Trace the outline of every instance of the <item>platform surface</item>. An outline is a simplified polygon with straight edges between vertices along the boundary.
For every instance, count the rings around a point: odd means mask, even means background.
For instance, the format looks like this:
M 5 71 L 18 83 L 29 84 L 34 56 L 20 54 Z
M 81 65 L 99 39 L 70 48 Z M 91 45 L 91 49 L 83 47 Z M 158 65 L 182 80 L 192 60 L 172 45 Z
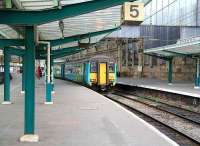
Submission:
M 44 81 L 37 81 L 36 88 L 36 132 L 34 132 L 40 136 L 40 141 L 37 143 L 21 143 L 18 141 L 19 137 L 23 135 L 23 131 L 24 99 L 20 92 L 21 87 L 19 81 L 12 81 L 13 86 L 11 88 L 14 105 L 0 105 L 0 146 L 171 146 L 176 144 L 158 131 L 156 129 L 129 112 L 117 104 L 87 88 L 66 81 L 56 80 L 55 89 L 54 105 L 44 105 Z M 1 95 L 1 102 L 2 100 L 2 93 Z M 3 86 L 0 86 L 1 90 Z
M 120 84 L 125 84 L 133 86 L 156 90 L 169 92 L 171 93 L 175 93 L 188 96 L 200 98 L 200 89 L 194 89 L 194 83 L 190 82 L 173 82 L 172 85 L 168 85 L 167 81 L 158 80 L 154 79 L 136 79 L 125 77 L 127 78 L 118 78 L 117 83 Z

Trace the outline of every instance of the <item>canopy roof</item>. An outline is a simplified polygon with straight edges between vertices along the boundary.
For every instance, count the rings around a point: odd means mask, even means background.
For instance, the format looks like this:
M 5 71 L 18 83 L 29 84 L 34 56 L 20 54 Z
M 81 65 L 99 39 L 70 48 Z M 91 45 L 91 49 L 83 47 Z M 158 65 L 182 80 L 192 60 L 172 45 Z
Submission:
M 49 41 L 57 39 L 60 39 L 73 36 L 81 35 L 116 28 L 120 26 L 121 9 L 121 5 L 116 5 L 116 6 L 92 12 L 81 14 L 76 16 L 68 17 L 58 21 L 54 21 L 49 23 L 37 25 L 37 29 L 39 36 L 39 40 L 45 41 Z M 51 9 L 61 9 L 66 6 L 76 4 L 87 2 L 99 1 L 101 0 L 12 0 L 16 8 L 25 11 L 29 11 L 31 14 L 31 11 L 35 12 L 40 11 Z M 53 50 L 64 48 L 77 46 L 81 43 L 95 44 L 96 43 L 106 36 L 112 32 L 108 31 L 103 34 L 91 36 L 89 35 L 81 39 L 59 45 L 53 47 Z M 11 39 L 16 39 L 23 38 L 24 32 L 23 27 L 19 29 L 15 29 L 15 27 L 7 26 L 9 25 L 0 24 L 0 37 Z M 142 2 L 147 3 L 151 0 L 140 0 Z M 50 17 L 53 15 L 49 16 Z
M 165 57 L 170 58 L 168 57 L 185 56 L 199 56 L 200 54 L 200 37 L 195 37 L 197 38 L 192 38 L 184 40 L 179 40 L 176 44 L 164 46 L 163 47 L 159 47 L 145 50 L 144 53 L 147 54 L 156 56 L 161 57 Z

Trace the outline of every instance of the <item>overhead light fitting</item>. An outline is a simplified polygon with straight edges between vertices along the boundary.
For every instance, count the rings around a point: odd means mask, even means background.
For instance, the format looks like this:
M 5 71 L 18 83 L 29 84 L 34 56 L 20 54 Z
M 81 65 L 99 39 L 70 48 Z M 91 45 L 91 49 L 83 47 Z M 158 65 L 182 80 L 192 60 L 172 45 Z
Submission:
M 59 27 L 62 34 L 62 38 L 64 38 L 64 23 L 61 19 L 61 21 L 59 21 Z

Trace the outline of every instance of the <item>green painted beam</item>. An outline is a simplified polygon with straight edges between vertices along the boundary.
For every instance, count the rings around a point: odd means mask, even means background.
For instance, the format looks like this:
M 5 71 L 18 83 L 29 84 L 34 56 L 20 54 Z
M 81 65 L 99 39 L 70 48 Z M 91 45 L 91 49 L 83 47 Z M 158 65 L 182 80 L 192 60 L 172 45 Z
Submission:
M 83 39 L 96 36 L 101 35 L 106 33 L 110 33 L 119 29 L 120 29 L 120 27 L 116 27 L 116 28 L 104 30 L 95 32 L 85 33 L 87 34 L 76 35 L 68 37 L 62 38 L 64 39 L 49 40 L 49 43 L 50 41 L 52 47 L 55 46 L 56 46 L 72 42 L 81 40 L 82 39 Z
M 136 1 L 134 0 L 93 0 L 91 1 L 63 6 L 62 9 L 56 8 L 58 9 L 52 9 L 37 11 L 25 10 L 27 11 L 17 10 L 8 10 L 6 9 L 0 10 L 0 24 L 19 25 L 31 25 L 42 24 L 54 21 L 62 20 L 63 19 L 72 17 L 88 13 L 100 10 L 119 5 L 123 4 L 124 2 L 131 1 Z
M 15 46 L 24 46 L 24 40 L 22 39 L 0 39 L 0 48 L 4 47 Z
M 73 47 L 65 48 L 57 50 L 52 50 L 51 54 L 53 55 L 65 53 L 69 53 L 76 50 L 80 50 L 79 46 L 77 46 Z
M 73 52 L 61 54 L 59 54 L 52 56 L 54 60 L 55 59 L 65 57 L 70 55 L 78 53 L 82 51 L 84 49 L 79 49 L 81 50 L 77 50 Z
M 170 53 L 175 55 L 176 56 L 183 56 L 184 57 L 189 55 L 187 54 L 181 53 L 167 50 L 161 50 L 167 53 Z
M 25 54 L 25 50 L 21 49 L 19 49 L 12 47 L 8 47 L 6 48 L 9 53 L 9 54 L 19 56 L 23 56 Z
M 150 54 L 146 53 L 144 54 L 150 56 L 154 57 L 167 61 L 171 59 L 173 57 L 160 56 L 159 56 L 156 54 Z
M 65 53 L 67 52 L 67 53 L 75 50 L 80 49 L 79 46 L 75 46 L 75 47 L 64 48 L 56 50 L 52 50 L 51 53 L 51 55 L 53 55 Z M 42 56 L 46 56 L 46 50 L 41 50 L 36 52 L 38 53 L 38 54 Z

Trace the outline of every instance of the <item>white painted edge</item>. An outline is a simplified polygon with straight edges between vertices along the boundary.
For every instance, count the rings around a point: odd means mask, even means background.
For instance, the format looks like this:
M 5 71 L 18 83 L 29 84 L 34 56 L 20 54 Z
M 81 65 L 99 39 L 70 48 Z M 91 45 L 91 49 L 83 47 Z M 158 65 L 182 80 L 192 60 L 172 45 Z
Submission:
M 45 105 L 53 105 L 53 102 L 44 102 Z
M 162 91 L 169 92 L 173 93 L 178 94 L 189 96 L 196 97 L 196 98 L 200 98 L 200 94 L 193 93 L 181 91 L 173 90 L 171 89 L 161 88 L 150 86 L 144 85 L 140 85 L 130 84 L 122 82 L 116 82 L 119 84 L 132 86 L 141 87 L 143 88 L 157 90 Z
M 33 135 L 31 134 L 26 134 L 28 135 L 23 135 L 21 138 L 20 136 L 20 140 L 19 138 L 20 142 L 38 142 L 39 140 L 39 136 L 34 134 Z
M 5 105 L 9 105 L 13 103 L 10 101 L 4 101 L 0 104 Z
M 200 87 L 199 86 L 195 86 L 194 89 L 200 89 Z
M 21 91 L 21 94 L 25 94 L 25 91 Z
M 174 141 L 161 132 L 156 128 L 147 122 L 137 116 L 125 108 L 121 106 L 115 102 L 110 99 L 103 96 L 100 96 L 103 98 L 107 100 L 113 104 L 120 108 L 131 115 L 140 122 L 142 123 L 154 132 L 158 134 L 159 136 L 163 138 L 172 145 L 175 146 L 181 146 Z
M 170 86 L 174 85 L 172 83 L 168 83 L 169 87 Z

